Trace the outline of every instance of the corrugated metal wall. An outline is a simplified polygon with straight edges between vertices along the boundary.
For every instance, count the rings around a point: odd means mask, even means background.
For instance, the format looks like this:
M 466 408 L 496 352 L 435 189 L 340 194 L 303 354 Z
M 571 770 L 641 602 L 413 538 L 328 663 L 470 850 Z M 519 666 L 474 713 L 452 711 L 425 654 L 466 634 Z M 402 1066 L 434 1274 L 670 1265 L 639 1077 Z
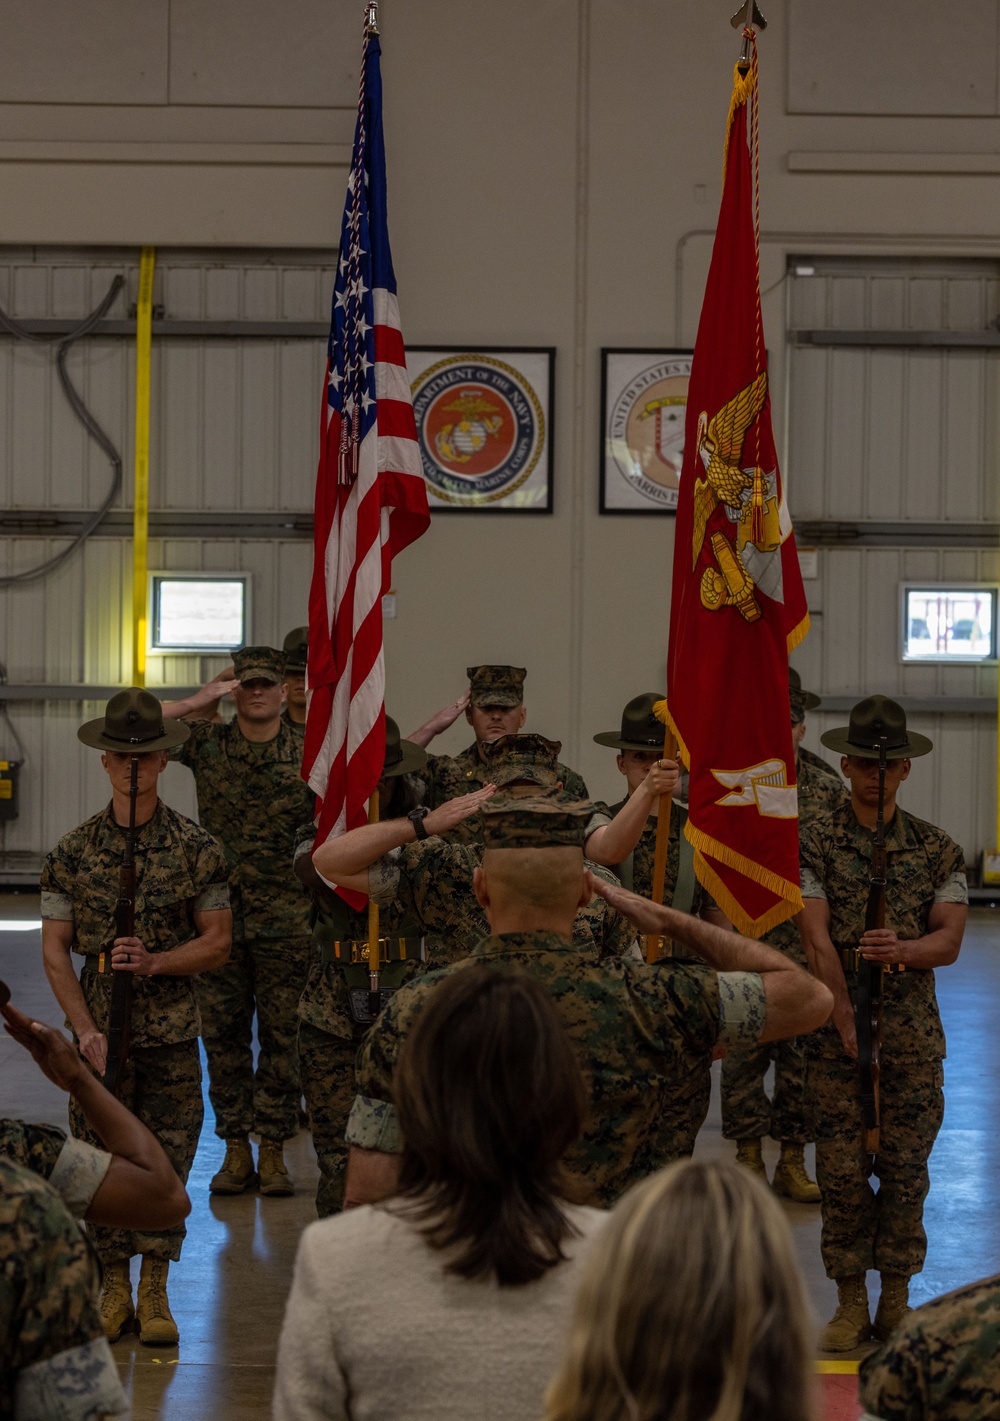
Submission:
M 162 512 L 309 513 L 312 503 L 324 351 L 322 341 L 215 337 L 153 341 L 150 508 Z M 121 536 L 94 536 L 77 555 L 50 576 L 0 591 L 1 656 L 13 683 L 116 685 L 130 676 L 131 539 Z M 54 348 L 0 338 L 0 495 L 7 510 L 81 510 L 98 506 L 109 485 L 111 466 L 68 409 L 54 369 Z M 97 754 L 78 745 L 74 728 L 104 704 L 62 701 L 11 701 L 8 707 L 27 750 L 18 820 L 0 827 L 0 871 L 9 876 L 36 868 L 42 852 L 106 800 L 105 780 Z M 329 256 L 158 252 L 154 300 L 171 319 L 324 321 L 333 280 Z M 252 637 L 272 644 L 305 619 L 312 556 L 309 539 L 225 536 L 213 525 L 204 536 L 150 538 L 149 567 L 162 570 L 249 571 L 252 581 Z M 128 281 L 109 316 L 124 318 L 136 296 L 137 255 L 17 251 L 0 259 L 0 306 L 19 319 L 82 318 L 98 303 L 119 271 Z M 88 338 L 73 349 L 68 368 L 84 399 L 122 453 L 126 477 L 115 509 L 131 511 L 134 407 L 134 342 L 121 337 Z M 150 657 L 149 686 L 197 684 L 224 666 L 224 657 Z M 34 567 L 65 545 L 64 538 L 0 537 L 0 574 Z M 170 766 L 165 781 L 165 796 L 183 812 L 194 813 L 195 801 L 189 772 Z M 0 757 L 15 755 L 0 724 Z
M 995 697 L 997 665 L 923 665 L 902 663 L 900 586 L 904 581 L 1000 583 L 1000 553 L 984 528 L 982 546 L 948 544 L 954 526 L 993 523 L 1000 517 L 1000 350 L 798 345 L 793 333 L 806 330 L 903 331 L 983 331 L 993 328 L 1000 306 L 1000 276 L 995 262 L 800 257 L 789 262 L 788 475 L 793 516 L 800 526 L 809 519 L 866 524 L 896 525 L 895 538 L 905 544 L 907 524 L 938 525 L 939 540 L 922 533 L 922 546 L 819 547 L 817 579 L 806 581 L 814 627 L 794 658 L 806 684 L 830 695 L 883 694 L 922 697 Z M 991 716 L 946 712 L 912 716 L 913 726 L 935 739 L 935 755 L 916 762 L 904 802 L 954 835 L 972 859 L 995 840 L 997 731 Z M 843 721 L 845 716 L 817 715 L 817 730 Z

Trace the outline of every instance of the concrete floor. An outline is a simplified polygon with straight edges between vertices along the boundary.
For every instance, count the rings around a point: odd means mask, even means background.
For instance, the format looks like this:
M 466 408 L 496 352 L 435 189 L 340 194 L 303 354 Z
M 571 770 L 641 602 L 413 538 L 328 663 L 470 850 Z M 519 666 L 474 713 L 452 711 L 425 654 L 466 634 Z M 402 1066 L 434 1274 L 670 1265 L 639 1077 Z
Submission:
M 275 1350 L 299 1233 L 314 1216 L 316 1166 L 309 1136 L 302 1132 L 285 1153 L 297 1188 L 293 1198 L 263 1200 L 256 1195 L 211 1200 L 206 1187 L 223 1154 L 206 1107 L 207 1121 L 189 1185 L 193 1206 L 183 1260 L 171 1270 L 170 1301 L 181 1330 L 181 1348 L 158 1351 L 124 1339 L 113 1348 L 133 1402 L 135 1421 L 262 1421 L 269 1416 Z M 945 1078 L 946 1116 L 931 1162 L 932 1185 L 925 1212 L 929 1246 L 926 1268 L 910 1289 L 915 1304 L 1000 1269 L 1000 1061 L 996 1025 L 1000 988 L 1000 916 L 987 910 L 973 910 L 960 962 L 938 974 L 938 990 L 950 1051 Z M 0 1035 L 0 1113 L 66 1125 L 65 1100 L 9 1038 Z M 19 1008 L 55 1024 L 60 1018 L 42 972 L 38 930 L 0 930 L 0 971 Z M 835 1305 L 835 1288 L 824 1275 L 819 1256 L 819 1206 L 785 1205 L 817 1321 L 825 1321 Z M 717 1070 L 711 1110 L 696 1151 L 711 1158 L 733 1150 L 721 1139 Z M 0 894 L 0 921 L 38 919 L 37 896 Z M 772 1169 L 778 1148 L 769 1144 L 766 1154 Z

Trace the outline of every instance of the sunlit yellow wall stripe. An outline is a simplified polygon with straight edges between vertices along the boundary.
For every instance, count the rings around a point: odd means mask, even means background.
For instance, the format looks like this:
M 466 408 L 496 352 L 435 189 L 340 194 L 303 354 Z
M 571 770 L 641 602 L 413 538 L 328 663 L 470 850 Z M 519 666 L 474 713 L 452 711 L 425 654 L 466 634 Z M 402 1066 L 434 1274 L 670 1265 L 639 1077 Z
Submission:
M 141 254 L 137 308 L 136 351 L 136 398 L 134 478 L 132 655 L 133 685 L 145 686 L 148 604 L 147 548 L 148 544 L 151 332 L 155 249 L 144 246 Z

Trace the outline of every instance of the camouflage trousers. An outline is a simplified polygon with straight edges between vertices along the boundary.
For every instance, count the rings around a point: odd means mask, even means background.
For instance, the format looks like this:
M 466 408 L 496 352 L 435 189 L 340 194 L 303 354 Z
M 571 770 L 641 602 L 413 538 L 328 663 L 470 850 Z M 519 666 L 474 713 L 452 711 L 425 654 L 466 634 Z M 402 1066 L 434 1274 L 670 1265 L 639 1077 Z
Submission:
M 928 1160 L 943 1118 L 943 1069 L 940 1061 L 883 1061 L 880 1079 L 880 1146 L 876 1162 L 877 1192 L 868 1177 L 867 1164 L 862 1148 L 860 1090 L 857 1064 L 843 1053 L 837 1041 L 824 1041 L 827 1051 L 809 1051 L 806 1081 L 807 1099 L 815 1132 L 817 1180 L 822 1192 L 822 1255 L 828 1277 L 837 1279 L 874 1269 L 911 1276 L 922 1271 L 927 1242 L 922 1220 L 924 1200 L 929 1188 Z M 822 1029 L 824 1037 L 834 1029 L 828 1026 Z
M 802 1145 L 811 1140 L 805 1109 L 805 1056 L 801 1038 L 791 1039 L 760 1044 L 750 1049 L 728 1052 L 722 1062 L 721 1090 L 722 1104 L 722 1131 L 724 1138 L 735 1141 L 758 1139 L 768 1135 L 781 1142 Z M 764 1078 L 772 1060 L 774 1064 L 773 1098 L 769 1100 L 764 1089 Z
M 309 1113 L 313 1142 L 320 1171 L 316 1203 L 318 1216 L 324 1217 L 341 1210 L 343 1205 L 348 1147 L 344 1137 L 348 1118 L 356 1093 L 355 1059 L 367 1028 L 355 1025 L 353 1037 L 347 1038 L 331 1035 L 304 1021 L 299 1022 L 299 1050 L 302 1086 Z
M 252 939 L 233 942 L 230 959 L 223 968 L 196 977 L 196 989 L 209 1072 L 209 1095 L 216 1119 L 215 1134 L 228 1141 L 256 1133 L 263 1138 L 282 1141 L 297 1134 L 300 1093 L 296 1010 L 307 976 L 312 939 L 306 937 L 283 940 Z M 253 1021 L 256 1010 L 259 1051 L 255 1070 L 252 1047 Z
M 186 1183 L 196 1151 L 204 1115 L 201 1085 L 202 1076 L 197 1037 L 183 1042 L 154 1047 L 133 1048 L 124 1067 L 121 1100 L 158 1140 L 182 1182 Z M 179 1260 L 186 1228 L 183 1223 L 172 1229 L 160 1231 L 131 1230 L 89 1225 L 103 1265 L 127 1260 L 136 1254 L 150 1255 L 174 1262 Z M 106 1148 L 100 1138 L 91 1130 L 75 1101 L 71 1099 L 69 1111 L 71 1134 L 100 1148 Z

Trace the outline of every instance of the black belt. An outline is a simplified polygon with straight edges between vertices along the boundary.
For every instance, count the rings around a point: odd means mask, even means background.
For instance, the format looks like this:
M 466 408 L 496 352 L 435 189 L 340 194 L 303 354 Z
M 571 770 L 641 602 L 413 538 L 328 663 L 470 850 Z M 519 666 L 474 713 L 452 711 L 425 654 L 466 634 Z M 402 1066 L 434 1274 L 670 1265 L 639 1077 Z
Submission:
M 861 949 L 856 948 L 839 949 L 839 955 L 844 971 L 855 973 L 859 970 L 861 962 L 867 960 L 862 957 Z M 905 971 L 905 964 L 868 964 L 872 965 L 881 965 L 883 972 L 897 975 Z
M 368 939 L 354 940 L 336 940 L 320 943 L 320 950 L 324 965 L 335 965 L 343 967 L 354 964 L 368 963 L 370 954 L 370 947 Z M 382 962 L 406 961 L 423 958 L 423 937 L 387 937 L 379 939 L 379 955 Z

